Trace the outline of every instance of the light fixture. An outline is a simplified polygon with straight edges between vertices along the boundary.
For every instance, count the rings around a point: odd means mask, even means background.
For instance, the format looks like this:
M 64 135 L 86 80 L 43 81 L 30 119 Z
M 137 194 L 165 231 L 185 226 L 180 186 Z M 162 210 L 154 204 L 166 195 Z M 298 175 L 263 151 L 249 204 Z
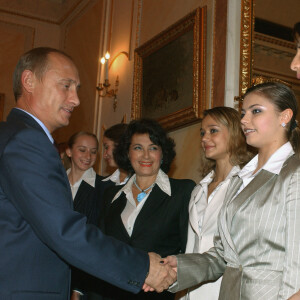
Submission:
M 113 104 L 113 108 L 115 112 L 117 105 L 117 93 L 119 84 L 119 80 L 118 75 L 116 78 L 115 85 L 114 89 L 110 89 L 108 88 L 112 85 L 109 82 L 108 76 L 109 66 L 110 68 L 109 62 L 110 56 L 109 52 L 106 52 L 104 57 L 100 58 L 100 62 L 104 68 L 104 83 L 99 83 L 97 87 L 96 88 L 98 91 L 99 97 L 113 97 L 114 101 Z M 110 63 L 112 64 L 114 60 Z

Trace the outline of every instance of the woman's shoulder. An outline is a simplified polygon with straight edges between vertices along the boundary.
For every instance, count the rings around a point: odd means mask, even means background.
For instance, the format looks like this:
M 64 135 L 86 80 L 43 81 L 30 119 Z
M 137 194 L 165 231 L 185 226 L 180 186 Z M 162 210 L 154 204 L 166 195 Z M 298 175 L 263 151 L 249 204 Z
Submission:
M 176 186 L 180 187 L 184 186 L 188 186 L 193 188 L 196 184 L 193 180 L 189 179 L 181 179 L 169 178 L 171 186 Z
M 295 173 L 295 172 L 299 173 L 300 171 L 300 157 L 296 154 L 294 154 L 292 155 L 286 159 L 280 171 L 280 173 L 284 175 L 286 172 L 291 173 Z
M 103 179 L 107 177 L 103 176 L 102 176 L 98 174 L 96 174 L 96 179 L 95 180 L 99 182 L 103 180 Z

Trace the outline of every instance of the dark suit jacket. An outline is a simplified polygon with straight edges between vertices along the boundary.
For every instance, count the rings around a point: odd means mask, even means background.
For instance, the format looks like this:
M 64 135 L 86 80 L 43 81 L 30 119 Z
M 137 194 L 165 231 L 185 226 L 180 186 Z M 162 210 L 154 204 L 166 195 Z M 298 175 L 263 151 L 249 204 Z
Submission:
M 93 187 L 87 183 L 83 180 L 80 185 L 76 194 L 74 201 L 74 210 L 81 213 L 87 217 L 87 223 L 90 224 L 98 225 L 101 215 L 103 215 L 104 204 L 103 203 L 103 195 L 106 188 L 114 185 L 113 181 L 102 181 L 105 177 L 96 174 L 95 187 Z
M 170 178 L 171 192 L 171 196 L 166 195 L 156 184 L 136 219 L 131 237 L 128 235 L 121 218 L 121 214 L 125 207 L 127 200 L 124 191 L 115 201 L 111 202 L 118 191 L 121 187 L 116 186 L 108 189 L 104 192 L 105 210 L 105 216 L 103 230 L 106 234 L 114 237 L 136 248 L 150 252 L 154 251 L 163 257 L 180 253 L 184 253 L 187 239 L 188 217 L 188 207 L 190 196 L 195 184 L 192 180 L 180 180 Z M 149 297 L 142 292 L 135 297 L 112 288 L 108 288 L 105 293 L 112 296 L 113 299 L 144 299 Z M 153 292 L 151 299 L 165 299 L 174 297 L 166 293 L 160 296 Z
M 195 184 L 192 180 L 180 180 L 170 178 L 171 190 L 171 196 L 166 195 L 156 184 L 136 219 L 131 237 L 128 235 L 121 218 L 121 214 L 125 207 L 127 200 L 124 192 L 115 201 L 111 202 L 118 190 L 123 187 L 118 186 L 112 187 L 106 190 L 104 194 L 105 208 L 105 225 L 103 230 L 106 234 L 114 237 L 136 248 L 150 252 L 154 251 L 163 257 L 174 254 L 184 253 L 186 244 L 188 220 L 188 207 L 190 196 Z
M 87 224 L 92 224 L 98 226 L 99 223 L 103 218 L 104 203 L 103 198 L 104 191 L 109 187 L 115 185 L 115 183 L 109 180 L 107 181 L 102 181 L 105 177 L 97 175 L 96 173 L 95 186 L 94 188 L 83 180 L 80 185 L 76 194 L 74 201 L 74 210 L 81 213 L 87 217 Z M 101 289 L 100 280 L 74 267 L 72 269 L 72 279 L 71 286 L 72 290 L 80 291 L 86 294 L 90 290 L 97 290 Z M 94 285 L 97 288 L 93 288 Z
M 135 292 L 140 290 L 149 268 L 149 259 L 146 253 L 131 248 L 124 244 L 105 236 L 94 225 L 86 225 L 86 218 L 73 210 L 72 198 L 68 179 L 57 152 L 42 129 L 36 121 L 25 113 L 17 109 L 13 109 L 6 122 L 0 123 L 0 234 L 1 238 L 0 249 L 0 300 L 65 300 L 69 298 L 70 275 L 70 264 L 120 287 Z

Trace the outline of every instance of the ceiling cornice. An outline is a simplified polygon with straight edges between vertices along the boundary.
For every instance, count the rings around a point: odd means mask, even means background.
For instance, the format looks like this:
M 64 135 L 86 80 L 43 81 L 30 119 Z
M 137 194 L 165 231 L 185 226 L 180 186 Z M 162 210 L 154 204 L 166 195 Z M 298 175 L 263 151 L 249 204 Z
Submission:
M 19 1 L 4 0 L 0 0 L 0 12 L 11 15 L 18 16 L 52 24 L 61 25 L 73 12 L 78 10 L 81 7 L 85 7 L 90 2 L 87 0 L 26 0 L 20 3 Z

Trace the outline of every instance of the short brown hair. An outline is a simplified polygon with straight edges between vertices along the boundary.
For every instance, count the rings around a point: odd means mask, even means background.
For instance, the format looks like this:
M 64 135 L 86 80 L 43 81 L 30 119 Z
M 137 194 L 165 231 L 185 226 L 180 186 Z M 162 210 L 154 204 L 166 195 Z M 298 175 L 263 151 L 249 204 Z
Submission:
M 68 143 L 68 147 L 71 149 L 75 143 L 78 137 L 82 136 L 86 136 L 93 137 L 95 139 L 97 147 L 97 151 L 99 147 L 99 143 L 96 135 L 92 133 L 84 131 L 80 131 L 75 133 L 69 138 Z
M 45 47 L 37 47 L 39 48 L 34 48 L 22 55 L 18 62 L 14 71 L 13 78 L 13 89 L 14 95 L 16 102 L 22 94 L 22 85 L 21 78 L 22 74 L 25 70 L 29 70 L 33 72 L 37 78 L 37 79 L 41 80 L 49 65 L 49 59 L 48 55 L 51 53 L 56 53 L 60 54 L 69 59 L 73 61 L 71 57 L 62 51 L 53 48 Z
M 209 116 L 213 118 L 217 122 L 227 127 L 229 133 L 228 148 L 230 163 L 234 166 L 238 165 L 242 167 L 251 159 L 251 155 L 247 148 L 245 137 L 241 128 L 240 119 L 240 115 L 235 109 L 228 107 L 216 107 L 204 111 L 204 117 Z M 206 176 L 209 172 L 215 168 L 216 163 L 214 160 L 206 158 L 203 150 L 201 146 L 201 153 L 202 169 L 201 173 L 202 177 Z
M 297 41 L 300 37 L 300 22 L 299 22 L 295 24 L 293 28 L 293 34 L 292 32 L 294 40 Z

